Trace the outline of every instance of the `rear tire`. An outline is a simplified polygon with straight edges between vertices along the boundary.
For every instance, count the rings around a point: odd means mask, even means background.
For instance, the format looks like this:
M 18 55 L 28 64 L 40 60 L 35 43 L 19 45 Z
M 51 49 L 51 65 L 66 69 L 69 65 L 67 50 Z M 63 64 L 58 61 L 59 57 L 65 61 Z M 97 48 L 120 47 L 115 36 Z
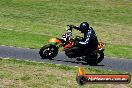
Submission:
M 58 53 L 58 48 L 54 45 L 48 44 L 50 45 L 46 45 L 41 48 L 39 52 L 40 55 L 42 59 L 51 59 L 55 57 Z
M 92 65 L 98 65 L 98 63 L 100 63 L 104 58 L 104 53 L 102 52 L 98 53 L 97 52 L 97 56 L 93 56 L 89 57 L 86 56 L 85 58 L 85 62 L 87 62 L 87 64 Z
M 100 55 L 100 56 L 97 60 L 99 64 L 104 58 L 104 55 L 103 51 L 99 53 Z

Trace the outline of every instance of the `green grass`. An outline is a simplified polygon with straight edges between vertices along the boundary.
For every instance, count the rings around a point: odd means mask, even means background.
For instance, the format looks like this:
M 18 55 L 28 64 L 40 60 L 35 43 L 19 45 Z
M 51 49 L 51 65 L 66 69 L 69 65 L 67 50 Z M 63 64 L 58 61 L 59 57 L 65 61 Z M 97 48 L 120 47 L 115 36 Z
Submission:
M 44 45 L 43 44 L 49 43 L 47 42 L 50 37 L 51 36 L 42 35 L 38 34 L 34 34 L 26 32 L 22 32 L 11 30 L 2 30 L 1 28 L 0 35 L 0 40 L 1 40 L 0 44 L 3 45 L 11 45 L 19 47 L 18 46 L 24 47 L 28 48 L 26 47 L 35 48 L 41 48 L 39 47 Z
M 79 86 L 76 82 L 75 78 L 77 73 L 78 69 L 77 67 L 61 65 L 57 65 L 49 63 L 42 63 L 27 61 L 11 59 L 0 59 L 0 87 L 5 88 L 41 88 L 51 88 L 55 87 L 64 88 L 84 88 L 108 88 L 113 86 L 116 87 L 122 87 L 122 86 L 126 88 L 131 86 L 131 84 L 122 84 L 118 85 L 114 84 L 88 84 L 83 86 Z M 88 67 L 84 69 L 86 70 L 88 74 L 119 74 L 119 73 L 123 74 L 126 72 L 121 72 L 115 71 L 105 70 L 89 67 Z
M 99 41 L 103 41 L 103 42 L 107 43 L 106 54 L 108 56 L 113 56 L 127 58 L 132 58 L 131 52 L 129 51 L 132 51 L 132 36 L 131 38 L 132 32 L 132 9 L 132 2 L 128 0 L 75 0 L 27 0 L 0 0 L 0 44 L 3 45 L 8 45 L 24 47 L 35 48 L 40 48 L 42 45 L 47 44 L 47 40 L 52 37 L 59 37 L 63 34 L 65 30 L 65 26 L 68 24 L 73 24 L 78 25 L 83 21 L 88 21 L 95 30 L 97 34 Z M 124 49 L 129 47 L 128 51 Z M 118 51 L 118 52 L 113 51 L 115 50 Z
M 106 56 L 112 57 L 110 56 L 117 57 L 117 56 L 120 57 L 129 59 L 132 58 L 132 53 L 131 55 L 132 49 L 132 45 L 113 45 L 115 44 L 111 45 L 113 44 L 108 44 L 106 47 L 107 50 L 104 52 L 108 55 Z

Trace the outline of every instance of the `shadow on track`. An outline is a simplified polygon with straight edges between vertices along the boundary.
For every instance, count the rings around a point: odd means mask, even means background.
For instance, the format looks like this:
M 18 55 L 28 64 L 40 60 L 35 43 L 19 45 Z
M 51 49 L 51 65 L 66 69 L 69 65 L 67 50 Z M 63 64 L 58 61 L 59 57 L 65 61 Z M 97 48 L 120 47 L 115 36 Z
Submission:
M 55 61 L 60 62 L 70 63 L 77 64 L 79 65 L 80 64 L 84 66 L 89 66 L 86 62 L 80 61 L 76 61 L 66 60 L 62 60 L 58 59 L 60 60 L 56 59 L 47 59 L 49 60 L 53 61 L 51 60 Z M 93 66 L 105 66 L 103 65 L 92 65 Z M 90 65 L 90 66 L 91 66 L 91 65 Z

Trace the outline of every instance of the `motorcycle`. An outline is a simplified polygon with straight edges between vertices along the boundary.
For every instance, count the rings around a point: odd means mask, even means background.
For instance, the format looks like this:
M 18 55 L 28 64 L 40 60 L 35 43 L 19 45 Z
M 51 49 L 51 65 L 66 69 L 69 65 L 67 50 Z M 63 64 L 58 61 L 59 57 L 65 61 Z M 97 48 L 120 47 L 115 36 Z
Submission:
M 76 50 L 77 47 L 75 45 L 77 41 L 81 41 L 83 38 L 79 36 L 77 36 L 74 38 L 72 38 L 72 27 L 71 25 L 67 25 L 66 31 L 67 29 L 66 33 L 63 34 L 61 38 L 52 38 L 48 41 L 53 43 L 54 44 L 49 44 L 45 45 L 40 49 L 39 53 L 43 60 L 44 59 L 51 59 L 55 57 L 56 55 L 57 57 L 58 52 L 60 47 L 63 47 L 64 50 L 67 57 L 68 56 L 70 58 L 74 58 L 78 61 L 83 61 L 90 65 L 96 65 L 101 62 L 104 58 L 104 52 L 103 52 L 105 48 L 105 43 L 99 42 L 98 41 L 98 46 L 96 50 L 95 50 L 91 53 L 87 52 L 87 50 L 84 52 L 79 52 L 79 54 Z

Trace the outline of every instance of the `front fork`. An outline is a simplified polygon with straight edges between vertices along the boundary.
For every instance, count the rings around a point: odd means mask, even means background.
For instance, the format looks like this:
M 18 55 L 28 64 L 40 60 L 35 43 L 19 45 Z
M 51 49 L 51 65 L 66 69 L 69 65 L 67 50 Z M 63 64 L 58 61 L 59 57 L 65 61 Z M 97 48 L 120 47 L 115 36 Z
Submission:
M 60 43 L 62 44 L 58 43 L 55 43 L 55 46 L 59 49 L 57 50 L 64 51 L 64 44 Z

